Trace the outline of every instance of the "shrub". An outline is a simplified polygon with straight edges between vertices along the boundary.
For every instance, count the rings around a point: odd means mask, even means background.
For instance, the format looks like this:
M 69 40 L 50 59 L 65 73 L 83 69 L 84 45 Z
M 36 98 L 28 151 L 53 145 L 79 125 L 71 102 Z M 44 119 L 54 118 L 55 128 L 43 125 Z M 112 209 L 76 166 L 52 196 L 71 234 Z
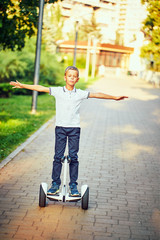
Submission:
M 8 50 L 0 52 L 0 83 L 4 83 L 0 86 L 1 97 L 8 97 L 12 94 L 18 94 L 29 95 L 33 92 L 23 89 L 18 89 L 12 90 L 9 84 L 4 84 L 13 81 L 17 80 L 29 84 L 33 84 L 34 76 L 34 67 L 35 55 L 36 37 L 30 39 L 26 39 L 26 44 L 22 51 L 15 51 L 15 52 Z M 63 64 L 57 61 L 56 55 L 53 55 L 45 50 L 45 45 L 42 45 L 41 55 L 40 70 L 40 79 L 39 84 L 48 85 L 58 85 L 62 84 L 63 80 L 63 76 L 64 68 Z
M 12 86 L 7 83 L 0 83 L 0 97 L 3 98 L 10 97 L 12 93 Z

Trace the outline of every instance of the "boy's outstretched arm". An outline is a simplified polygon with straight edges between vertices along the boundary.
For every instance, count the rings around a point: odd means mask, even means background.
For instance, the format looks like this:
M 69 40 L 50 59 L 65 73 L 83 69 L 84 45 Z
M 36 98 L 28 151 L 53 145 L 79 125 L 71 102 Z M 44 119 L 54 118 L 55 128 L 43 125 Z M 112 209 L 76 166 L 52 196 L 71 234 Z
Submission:
M 10 84 L 10 85 L 15 86 L 12 88 L 23 88 L 36 91 L 40 92 L 44 92 L 49 93 L 49 89 L 50 88 L 39 85 L 35 85 L 23 84 L 17 81 L 15 82 L 11 81 Z
M 102 93 L 90 93 L 89 96 L 89 98 L 93 98 L 106 99 L 116 100 L 117 101 L 122 100 L 129 97 L 125 96 L 116 96 L 118 97 L 110 95 L 109 95 Z

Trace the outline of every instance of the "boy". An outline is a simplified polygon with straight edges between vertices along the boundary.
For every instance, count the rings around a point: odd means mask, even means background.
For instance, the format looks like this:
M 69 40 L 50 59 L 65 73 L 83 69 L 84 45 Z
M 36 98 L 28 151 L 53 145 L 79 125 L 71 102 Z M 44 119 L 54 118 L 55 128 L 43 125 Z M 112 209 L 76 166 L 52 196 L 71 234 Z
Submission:
M 52 175 L 52 183 L 51 187 L 48 191 L 48 195 L 54 195 L 59 193 L 59 188 L 61 183 L 61 179 L 60 179 L 62 164 L 61 160 L 63 159 L 67 141 L 68 138 L 68 146 L 69 152 L 68 156 L 71 160 L 69 165 L 70 183 L 69 182 L 70 190 L 70 196 L 79 196 L 80 194 L 77 189 L 78 169 L 79 162 L 78 161 L 79 142 L 80 136 L 80 120 L 79 111 L 81 102 L 85 99 L 92 98 L 106 99 L 121 100 L 127 98 L 126 96 L 122 96 L 118 97 L 113 96 L 102 93 L 94 93 L 77 89 L 76 90 L 75 85 L 79 80 L 79 72 L 77 68 L 73 66 L 70 66 L 65 69 L 64 81 L 65 79 L 66 85 L 63 87 L 50 87 L 50 88 L 39 85 L 33 85 L 23 84 L 17 81 L 15 82 L 11 82 L 9 83 L 15 87 L 13 88 L 23 88 L 36 91 L 48 93 L 56 98 L 56 116 L 55 139 L 55 152 L 53 164 Z

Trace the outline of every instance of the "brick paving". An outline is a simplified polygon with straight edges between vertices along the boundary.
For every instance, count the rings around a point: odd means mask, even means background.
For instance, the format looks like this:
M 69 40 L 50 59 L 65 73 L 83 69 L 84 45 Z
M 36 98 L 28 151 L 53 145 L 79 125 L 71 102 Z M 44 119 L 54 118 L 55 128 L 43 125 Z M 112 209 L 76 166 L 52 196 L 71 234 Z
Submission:
M 9 240 L 13 239 L 20 240 L 57 240 L 59 239 L 66 240 L 160 240 L 160 177 L 159 168 L 160 150 L 159 146 L 160 142 L 160 89 L 155 88 L 143 81 L 130 77 L 125 76 L 117 77 L 107 73 L 105 77 L 90 87 L 94 91 L 100 91 L 115 95 L 127 95 L 131 98 L 125 101 L 117 102 L 110 100 L 102 100 L 90 99 L 83 102 L 81 109 L 81 122 L 82 130 L 79 157 L 80 164 L 79 183 L 79 187 L 86 182 L 90 188 L 90 196 L 89 209 L 85 211 L 81 209 L 81 203 L 62 203 L 48 201 L 46 208 L 39 208 L 38 203 L 39 186 L 42 181 L 46 181 L 49 185 L 51 181 L 52 159 L 54 151 L 54 120 L 48 126 L 11 161 L 4 167 L 0 171 L 0 240 Z

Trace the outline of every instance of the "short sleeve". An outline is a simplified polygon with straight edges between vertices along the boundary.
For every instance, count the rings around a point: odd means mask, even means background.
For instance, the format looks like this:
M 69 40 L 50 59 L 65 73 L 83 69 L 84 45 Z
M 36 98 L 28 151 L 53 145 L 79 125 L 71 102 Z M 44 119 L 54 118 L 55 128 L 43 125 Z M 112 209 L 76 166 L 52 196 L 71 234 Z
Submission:
M 83 99 L 88 99 L 89 97 L 90 92 L 88 91 L 78 89 L 80 98 Z
M 50 87 L 49 90 L 49 94 L 55 97 L 56 97 L 60 90 L 60 87 Z

